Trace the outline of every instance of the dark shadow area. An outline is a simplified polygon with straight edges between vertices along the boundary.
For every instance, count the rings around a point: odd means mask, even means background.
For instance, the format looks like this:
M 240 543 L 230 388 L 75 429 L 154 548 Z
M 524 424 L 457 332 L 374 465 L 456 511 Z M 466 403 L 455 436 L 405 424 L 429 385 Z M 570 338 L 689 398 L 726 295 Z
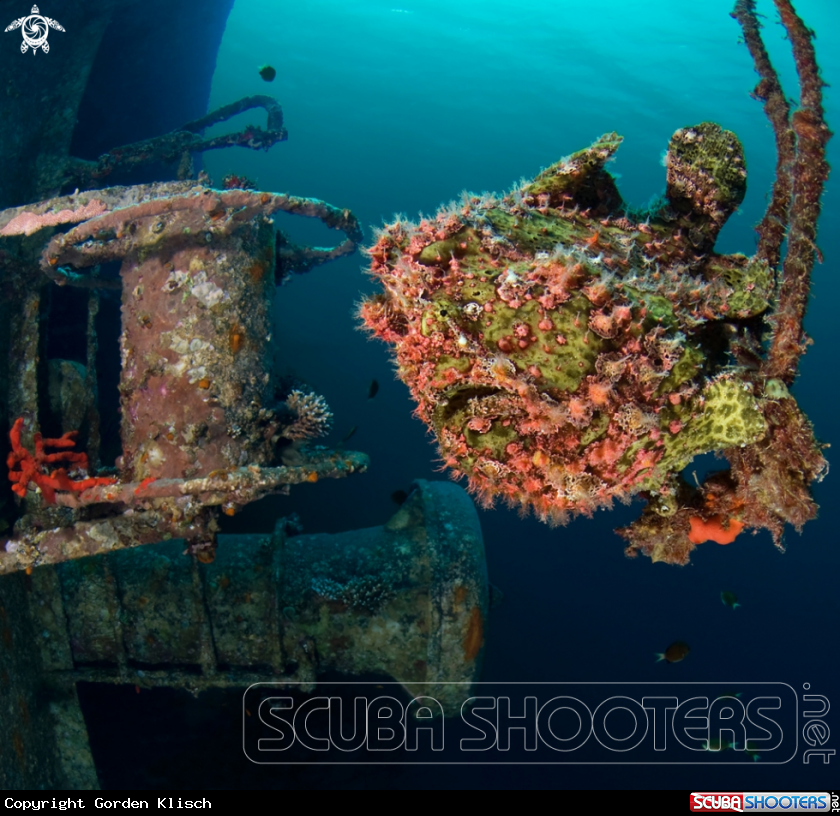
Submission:
M 70 152 L 75 157 L 92 160 L 114 148 L 170 132 L 206 113 L 217 52 L 233 0 L 184 0 L 174 4 L 163 0 L 135 4 L 118 12 L 107 29 L 95 60 L 79 109 Z M 149 165 L 127 172 L 114 173 L 103 186 L 127 185 L 174 177 L 175 167 Z

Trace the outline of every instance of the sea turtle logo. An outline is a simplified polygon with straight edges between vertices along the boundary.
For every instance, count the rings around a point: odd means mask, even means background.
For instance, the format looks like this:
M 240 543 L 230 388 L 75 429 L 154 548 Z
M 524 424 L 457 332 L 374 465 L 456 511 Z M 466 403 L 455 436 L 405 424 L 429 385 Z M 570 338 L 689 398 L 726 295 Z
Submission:
M 33 5 L 30 15 L 16 20 L 6 27 L 5 33 L 22 27 L 23 41 L 20 46 L 22 53 L 26 53 L 29 47 L 33 48 L 31 53 L 35 54 L 38 48 L 42 48 L 45 54 L 49 52 L 49 45 L 47 41 L 49 27 L 64 32 L 65 30 L 56 20 L 40 15 L 37 5 Z

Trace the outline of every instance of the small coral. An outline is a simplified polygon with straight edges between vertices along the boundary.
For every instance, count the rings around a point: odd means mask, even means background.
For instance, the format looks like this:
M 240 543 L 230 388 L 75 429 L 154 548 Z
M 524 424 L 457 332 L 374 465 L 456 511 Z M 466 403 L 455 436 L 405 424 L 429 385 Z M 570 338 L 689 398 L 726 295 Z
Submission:
M 297 417 L 281 432 L 283 436 L 290 440 L 299 440 L 315 438 L 326 435 L 332 427 L 333 416 L 326 402 L 323 397 L 311 392 L 307 393 L 299 390 L 293 390 L 285 400 L 286 407 Z
M 24 418 L 17 418 L 9 434 L 11 450 L 7 458 L 9 480 L 13 482 L 12 491 L 22 498 L 26 497 L 28 487 L 30 483 L 38 487 L 47 504 L 54 504 L 56 491 L 82 492 L 94 486 L 114 484 L 115 480 L 111 478 L 99 477 L 71 479 L 65 468 L 57 468 L 48 473 L 45 466 L 61 462 L 81 471 L 86 471 L 88 467 L 87 454 L 80 452 L 74 452 L 69 449 L 75 446 L 76 431 L 67 432 L 62 437 L 53 439 L 44 439 L 40 433 L 34 433 L 35 453 L 30 453 L 21 443 L 24 422 Z M 46 447 L 58 449 L 58 453 L 46 453 Z
M 228 174 L 223 177 L 222 182 L 223 189 L 227 190 L 236 189 L 242 189 L 251 190 L 256 189 L 256 183 L 252 180 L 245 176 L 241 176 L 236 174 Z

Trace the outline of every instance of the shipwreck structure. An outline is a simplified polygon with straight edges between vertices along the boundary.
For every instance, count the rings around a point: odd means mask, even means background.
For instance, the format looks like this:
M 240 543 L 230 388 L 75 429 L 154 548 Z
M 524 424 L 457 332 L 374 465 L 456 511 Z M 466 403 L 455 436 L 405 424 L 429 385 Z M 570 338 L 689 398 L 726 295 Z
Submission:
M 270 536 L 218 536 L 217 518 L 271 493 L 365 470 L 369 460 L 361 453 L 316 444 L 332 419 L 323 397 L 275 379 L 272 308 L 280 282 L 354 250 L 362 234 L 353 213 L 321 201 L 187 180 L 77 192 L 0 212 L 3 320 L 2 415 L 8 417 L 8 486 L 0 559 L 0 680 L 6 705 L 0 735 L 12 749 L 0 764 L 4 788 L 99 786 L 76 689 L 78 681 L 202 690 L 268 681 L 307 690 L 323 672 L 392 675 L 411 692 L 433 682 L 443 706 L 456 706 L 453 681 L 470 685 L 480 671 L 489 594 L 481 533 L 472 501 L 455 485 L 421 482 L 385 526 L 336 535 L 304 535 L 283 518 Z M 103 448 L 109 446 L 100 399 L 100 308 L 116 298 L 120 304 L 116 391 L 119 395 L 118 453 L 103 467 Z M 71 163 L 90 185 L 117 159 L 125 166 L 155 155 L 210 148 L 189 128 L 89 163 Z M 318 219 L 345 237 L 333 248 L 300 247 L 275 229 L 270 215 L 279 211 Z M 269 129 L 242 136 L 262 147 L 283 132 L 279 105 L 251 98 L 240 105 L 267 108 Z M 77 310 L 70 334 L 57 318 L 68 306 Z M 54 356 L 70 348 L 83 351 L 82 360 Z
M 0 578 L 0 702 L 0 738 L 9 749 L 0 754 L 0 779 L 5 790 L 34 788 L 97 789 L 99 782 L 76 687 L 79 682 L 135 685 L 138 690 L 164 686 L 196 693 L 218 687 L 244 688 L 254 683 L 311 692 L 318 676 L 330 670 L 345 676 L 390 676 L 401 682 L 409 695 L 434 694 L 447 713 L 457 713 L 464 692 L 478 676 L 483 653 L 489 594 L 481 531 L 474 506 L 464 490 L 449 483 L 417 481 L 407 501 L 384 526 L 332 535 L 298 535 L 293 520 L 280 519 L 272 535 L 219 535 L 218 555 L 211 564 L 185 556 L 182 540 L 107 553 Z
M 471 499 L 454 485 L 420 482 L 385 526 L 335 535 L 303 535 L 292 519 L 279 519 L 272 535 L 219 536 L 218 519 L 261 497 L 366 470 L 366 454 L 318 444 L 333 420 L 323 396 L 276 374 L 273 312 L 279 284 L 356 250 L 363 233 L 353 212 L 315 199 L 257 191 L 248 179 L 231 174 L 215 188 L 200 168 L 203 152 L 231 146 L 265 151 L 287 138 L 281 106 L 268 95 L 249 96 L 204 115 L 209 74 L 192 83 L 188 101 L 157 74 L 208 64 L 167 54 L 136 91 L 156 90 L 141 133 L 125 125 L 124 108 L 138 103 L 127 95 L 109 102 L 110 117 L 102 115 L 103 84 L 134 59 L 142 61 L 146 38 L 119 29 L 164 4 L 106 0 L 94 10 L 78 8 L 61 17 L 74 47 L 52 55 L 63 80 L 50 92 L 62 104 L 51 118 L 22 105 L 19 121 L 0 123 L 0 144 L 12 167 L 0 185 L 0 311 L 0 451 L 9 471 L 0 493 L 0 742 L 0 788 L 96 788 L 99 784 L 77 691 L 80 682 L 175 688 L 193 692 L 265 681 L 306 691 L 325 673 L 391 675 L 412 695 L 432 683 L 443 706 L 456 707 L 452 681 L 470 686 L 481 668 L 489 595 L 481 532 Z M 271 216 L 279 212 L 315 219 L 344 235 L 333 247 L 301 246 L 275 227 Z M 199 21 L 193 45 L 213 51 L 231 1 L 184 5 L 168 17 L 194 12 Z M 264 124 L 206 137 L 210 127 L 254 108 L 265 112 Z M 9 70 L 5 98 L 21 99 L 44 78 L 38 63 L 31 75 Z M 170 121 L 173 112 L 192 121 Z
M 324 671 L 392 675 L 410 692 L 432 682 L 443 705 L 457 706 L 453 681 L 469 685 L 480 672 L 489 595 L 480 526 L 471 500 L 455 485 L 421 482 L 384 527 L 338 534 L 305 536 L 282 518 L 271 536 L 218 536 L 217 515 L 297 484 L 362 472 L 368 464 L 365 454 L 316 444 L 332 418 L 321 396 L 275 382 L 271 316 L 278 285 L 287 275 L 354 251 L 361 234 L 352 212 L 315 200 L 242 189 L 215 190 L 192 180 L 87 191 L 0 213 L 4 334 L 3 409 L 10 426 L 7 461 L 13 501 L 6 500 L 0 571 L 0 673 L 6 710 L 0 721 L 0 738 L 13 748 L 0 765 L 4 788 L 98 786 L 76 688 L 78 682 L 104 682 L 200 690 L 268 681 L 307 690 Z M 97 312 L 110 292 L 120 297 L 119 376 L 119 453 L 113 467 L 101 467 Z M 68 290 L 84 308 L 84 362 L 49 357 L 54 292 Z M 300 248 L 275 231 L 270 215 L 279 211 L 317 218 L 346 237 L 333 249 Z M 56 428 L 49 438 L 37 428 Z
M 352 252 L 361 233 L 351 213 L 313 200 L 241 190 L 216 191 L 188 182 L 99 190 L 3 212 L 0 223 L 10 344 L 6 412 L 13 420 L 9 463 L 19 496 L 40 492 L 6 544 L 1 570 L 24 568 L 173 536 L 205 549 L 213 540 L 214 525 L 208 507 L 222 507 L 231 515 L 238 506 L 286 485 L 343 475 L 366 467 L 364 455 L 312 448 L 296 451 L 295 465 L 283 465 L 278 442 L 296 438 L 295 430 L 318 405 L 276 404 L 273 378 L 272 313 L 276 288 L 275 231 L 268 216 L 277 209 L 320 218 L 349 237 L 328 256 Z M 37 454 L 38 445 L 68 446 L 70 429 L 60 422 L 63 438 L 44 441 L 34 435 L 45 400 L 43 386 L 42 329 L 49 330 L 40 307 L 45 280 L 87 292 L 87 361 L 77 368 L 89 395 L 96 394 L 98 289 L 116 287 L 121 294 L 120 380 L 122 449 L 113 479 L 102 475 L 75 486 L 64 470 L 61 486 L 48 467 L 69 454 Z M 87 460 L 97 470 L 100 416 L 92 398 L 84 411 Z M 119 261 L 119 271 L 111 278 L 98 275 L 103 263 Z M 74 224 L 71 230 L 53 235 L 56 227 Z

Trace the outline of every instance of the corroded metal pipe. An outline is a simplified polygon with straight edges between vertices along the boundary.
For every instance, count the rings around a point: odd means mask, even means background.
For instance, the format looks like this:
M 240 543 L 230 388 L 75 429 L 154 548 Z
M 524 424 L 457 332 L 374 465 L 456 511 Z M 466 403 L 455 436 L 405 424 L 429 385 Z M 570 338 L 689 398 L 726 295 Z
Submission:
M 33 788 L 97 789 L 98 780 L 75 684 L 84 681 L 181 688 L 193 692 L 216 687 L 245 687 L 255 682 L 275 681 L 304 691 L 313 689 L 319 675 L 331 670 L 351 675 L 388 674 L 403 684 L 409 694 L 433 694 L 447 712 L 458 712 L 466 684 L 477 680 L 482 657 L 489 595 L 481 529 L 472 502 L 461 488 L 451 483 L 418 481 L 408 499 L 384 526 L 330 535 L 288 535 L 289 523 L 281 519 L 272 535 L 220 536 L 216 559 L 207 565 L 185 555 L 183 541 L 172 541 L 73 561 L 0 578 L 0 744 L 0 786 L 7 790 Z
M 330 535 L 288 535 L 282 519 L 272 535 L 220 536 L 215 560 L 207 565 L 184 555 L 184 541 L 172 541 L 37 569 L 31 575 L 35 591 L 30 608 L 39 632 L 44 669 L 56 680 L 127 683 L 143 686 L 172 686 L 197 690 L 219 686 L 242 686 L 268 680 L 313 686 L 318 675 L 330 670 L 352 675 L 384 673 L 422 694 L 419 683 L 476 680 L 480 667 L 488 605 L 488 588 L 482 536 L 474 505 L 463 490 L 452 483 L 419 481 L 403 506 L 384 526 Z M 446 708 L 450 686 L 443 685 L 436 696 Z

